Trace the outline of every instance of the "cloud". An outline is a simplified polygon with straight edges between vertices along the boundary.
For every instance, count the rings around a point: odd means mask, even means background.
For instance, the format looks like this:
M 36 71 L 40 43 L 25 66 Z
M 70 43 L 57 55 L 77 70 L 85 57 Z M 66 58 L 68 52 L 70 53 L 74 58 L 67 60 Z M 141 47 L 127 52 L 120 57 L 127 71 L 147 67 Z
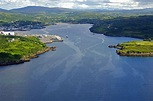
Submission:
M 153 0 L 134 0 L 134 1 L 142 3 L 140 2 L 153 2 Z
M 0 0 L 0 7 L 5 9 L 9 9 L 22 7 L 26 6 L 35 5 L 35 3 L 29 0 Z
M 137 3 L 138 3 L 138 7 L 141 8 L 153 8 L 153 0 L 132 0 Z
M 0 0 L 0 7 L 6 9 L 18 8 L 28 6 L 38 6 L 55 7 L 72 8 L 78 9 L 79 7 L 79 9 L 84 8 L 89 9 L 87 8 L 91 9 L 95 8 L 100 9 L 105 9 L 109 8 L 114 9 L 131 9 L 144 8 L 148 8 L 153 7 L 153 0 Z

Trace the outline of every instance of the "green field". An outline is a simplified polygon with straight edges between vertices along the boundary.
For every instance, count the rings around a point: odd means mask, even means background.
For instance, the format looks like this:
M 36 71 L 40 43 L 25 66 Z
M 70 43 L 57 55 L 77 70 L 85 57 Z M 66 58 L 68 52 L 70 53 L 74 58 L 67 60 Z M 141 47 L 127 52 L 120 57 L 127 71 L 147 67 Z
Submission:
M 17 61 L 28 59 L 32 57 L 33 55 L 38 53 L 39 51 L 43 51 L 46 47 L 46 45 L 41 42 L 35 37 L 28 37 L 12 36 L 6 36 L 0 35 L 0 62 L 1 64 L 5 63 L 14 62 L 19 62 Z
M 124 55 L 122 54 L 126 55 L 130 55 L 131 54 L 136 55 L 140 55 L 141 54 L 145 56 L 145 54 L 147 54 L 151 55 L 153 52 L 153 41 L 132 41 L 128 42 L 125 42 L 121 44 L 116 45 L 119 47 L 121 47 L 121 49 L 116 51 L 118 52 L 116 53 L 119 53 L 120 55 Z

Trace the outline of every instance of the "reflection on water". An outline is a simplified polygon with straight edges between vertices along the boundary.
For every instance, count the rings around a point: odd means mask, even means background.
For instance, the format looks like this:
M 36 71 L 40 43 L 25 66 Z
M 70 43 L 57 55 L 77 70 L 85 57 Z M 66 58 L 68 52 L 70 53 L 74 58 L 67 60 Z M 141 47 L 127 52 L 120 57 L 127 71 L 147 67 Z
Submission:
M 40 30 L 32 30 L 29 32 L 23 32 L 21 33 L 50 34 L 56 34 L 64 38 L 64 42 L 60 43 L 49 44 L 49 46 L 57 46 L 57 51 L 51 51 L 41 55 L 38 59 L 33 59 L 29 62 L 22 64 L 3 67 L 0 68 L 0 101 L 153 101 L 153 96 L 152 98 L 153 90 L 153 58 L 135 57 L 121 57 L 116 54 L 114 49 L 107 48 L 111 44 L 116 44 L 121 42 L 133 40 L 133 38 L 127 38 L 109 37 L 102 35 L 94 34 L 89 31 L 91 25 L 87 24 L 74 24 L 59 24 L 54 26 L 48 26 L 47 28 Z M 68 35 L 68 38 L 65 36 Z

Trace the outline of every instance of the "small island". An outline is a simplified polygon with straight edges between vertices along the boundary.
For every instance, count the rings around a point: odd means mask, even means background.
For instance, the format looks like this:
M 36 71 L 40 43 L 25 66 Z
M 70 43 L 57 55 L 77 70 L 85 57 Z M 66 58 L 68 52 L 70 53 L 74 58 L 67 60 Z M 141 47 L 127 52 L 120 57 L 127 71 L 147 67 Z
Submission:
M 140 56 L 149 57 L 153 56 L 153 41 L 129 41 L 131 42 L 126 42 L 116 45 L 110 45 L 109 48 L 116 48 L 119 50 L 116 50 L 116 53 L 121 56 Z
M 56 47 L 55 46 L 51 47 L 47 47 L 45 43 L 41 42 L 40 39 L 34 36 L 18 36 L 4 35 L 0 35 L 0 66 L 10 65 L 22 63 L 30 61 L 31 58 L 35 58 L 39 56 L 38 55 L 48 51 L 51 50 L 55 51 L 56 49 Z

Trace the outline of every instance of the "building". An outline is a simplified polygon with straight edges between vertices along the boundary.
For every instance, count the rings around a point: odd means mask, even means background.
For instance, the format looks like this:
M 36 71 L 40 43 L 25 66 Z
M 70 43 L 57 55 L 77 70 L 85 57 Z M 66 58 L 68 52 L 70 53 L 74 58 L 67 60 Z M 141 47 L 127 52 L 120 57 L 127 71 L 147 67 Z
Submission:
M 3 35 L 9 35 L 14 36 L 15 34 L 15 32 L 8 32 L 0 31 L 0 34 Z

